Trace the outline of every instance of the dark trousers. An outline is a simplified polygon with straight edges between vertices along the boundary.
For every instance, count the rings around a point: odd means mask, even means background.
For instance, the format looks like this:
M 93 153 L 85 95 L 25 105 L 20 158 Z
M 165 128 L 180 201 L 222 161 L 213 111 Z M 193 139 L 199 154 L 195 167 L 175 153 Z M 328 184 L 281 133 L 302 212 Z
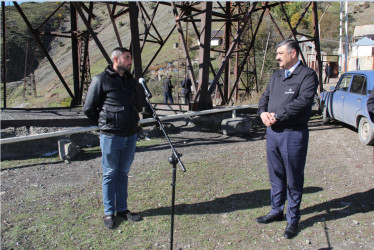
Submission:
M 164 101 L 167 105 L 168 101 L 169 99 L 171 104 L 172 102 L 173 104 L 173 101 L 172 94 L 168 92 L 164 92 Z
M 268 127 L 267 130 L 267 155 L 269 179 L 271 184 L 271 214 L 283 213 L 286 199 L 287 196 L 288 205 L 286 214 L 288 223 L 298 223 L 300 219 L 300 206 L 303 192 L 304 172 L 309 136 L 309 130 L 295 131 L 289 131 L 277 132 Z
M 328 85 L 330 77 L 331 76 L 327 75 L 325 77 L 324 84 L 326 84 L 327 83 Z
M 183 94 L 184 96 L 185 101 L 184 104 L 189 104 L 189 101 L 190 93 L 186 93 L 188 94 Z

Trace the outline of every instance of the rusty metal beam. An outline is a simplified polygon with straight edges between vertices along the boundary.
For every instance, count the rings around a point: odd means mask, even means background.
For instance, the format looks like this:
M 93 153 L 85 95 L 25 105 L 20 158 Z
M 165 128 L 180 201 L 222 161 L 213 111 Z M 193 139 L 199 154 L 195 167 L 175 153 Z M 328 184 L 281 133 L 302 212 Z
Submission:
M 203 110 L 212 108 L 212 103 L 211 98 L 208 91 L 209 79 L 210 50 L 211 30 L 211 20 L 212 14 L 211 16 L 212 6 L 213 6 L 212 2 L 204 2 L 202 7 L 205 11 L 201 16 L 202 21 L 200 25 L 200 40 L 199 63 L 199 82 L 198 89 L 197 93 L 195 97 L 195 101 L 198 101 L 199 110 Z
M 113 13 L 115 10 L 115 6 L 114 4 L 113 11 L 111 9 L 109 4 L 107 3 L 106 5 L 108 10 L 109 16 L 114 30 L 119 46 L 119 47 L 123 47 L 122 44 L 121 38 L 120 38 L 116 23 L 115 24 L 115 19 L 113 17 Z
M 80 72 L 79 65 L 78 44 L 77 33 L 78 29 L 77 16 L 77 12 L 73 4 L 70 3 L 70 20 L 72 35 L 71 39 L 72 57 L 73 80 L 74 86 L 74 97 L 71 102 L 71 106 L 73 107 L 77 105 L 78 103 L 78 96 L 80 95 L 79 90 L 79 78 Z
M 139 2 L 139 6 L 141 7 L 142 13 L 144 13 L 150 22 L 145 33 L 145 37 L 144 40 L 146 40 L 147 35 L 151 35 L 153 37 L 157 40 L 155 37 L 150 34 L 150 28 L 153 27 L 153 28 L 156 33 L 158 37 L 158 41 L 163 41 L 162 37 L 158 31 L 155 25 L 154 24 L 154 19 L 156 15 L 156 14 L 159 4 L 157 3 L 155 8 L 152 14 L 152 18 L 150 18 L 148 14 L 143 5 Z M 144 44 L 144 42 L 142 47 L 143 49 Z
M 80 89 L 78 98 L 78 104 L 82 104 L 82 100 L 84 87 L 86 76 L 88 74 L 87 70 L 87 66 L 88 58 L 88 52 L 90 36 L 88 32 L 86 32 L 85 31 L 83 41 L 84 39 L 84 45 L 83 60 L 83 64 L 81 69 L 80 82 Z M 90 2 L 89 9 L 90 12 L 92 12 L 94 2 Z M 91 24 L 91 21 L 92 17 L 90 14 L 88 18 L 88 23 Z
M 231 59 L 226 65 L 224 71 L 224 75 L 223 96 L 223 100 L 229 101 L 228 100 L 228 95 L 230 87 L 230 83 L 231 65 Z M 227 54 L 230 48 L 231 39 L 231 21 L 228 20 L 225 24 L 225 31 L 224 48 L 225 54 Z M 229 15 L 231 11 L 231 2 L 226 2 L 225 12 L 228 16 Z M 222 104 L 226 104 L 226 102 L 222 102 Z
M 234 39 L 233 42 L 230 47 L 228 52 L 226 53 L 225 58 L 220 68 L 217 73 L 217 74 L 209 88 L 208 92 L 209 92 L 211 95 L 213 91 L 216 84 L 217 84 L 218 80 L 227 64 L 230 59 L 231 56 L 237 43 L 238 43 L 243 32 L 245 28 L 248 23 L 249 19 L 249 17 L 252 13 L 257 3 L 255 2 L 254 1 L 250 9 L 244 16 L 241 22 L 242 24 L 237 33 L 237 34 Z
M 22 18 L 25 22 L 27 26 L 33 35 L 39 46 L 49 62 L 57 75 L 67 91 L 71 98 L 72 96 L 73 100 L 75 97 L 73 93 L 71 91 L 69 87 L 62 76 L 58 69 L 54 63 L 47 50 L 40 39 L 39 35 L 36 30 L 34 30 L 31 24 L 24 13 L 20 7 L 17 2 L 13 2 L 14 5 L 17 9 Z
M 241 74 L 243 70 L 246 63 L 248 57 L 251 51 L 254 47 L 255 38 L 256 36 L 262 21 L 263 17 L 265 13 L 266 9 L 264 9 L 259 19 L 255 32 L 251 41 L 251 43 L 240 65 L 239 66 L 239 70 L 237 79 L 235 81 L 234 86 L 230 94 L 229 99 L 230 100 L 235 90 L 238 86 L 238 82 Z
M 111 64 L 112 62 L 110 58 L 99 40 L 96 35 L 87 19 L 82 11 L 81 7 L 80 6 L 84 3 L 76 2 L 72 2 L 72 3 L 78 12 L 81 18 L 88 30 L 91 36 L 94 40 L 99 49 L 106 60 L 108 64 Z
M 58 10 L 66 3 L 64 2 L 62 2 L 56 9 L 56 10 L 51 13 L 36 29 L 34 30 L 39 30 L 39 28 L 43 26 Z
M 281 4 L 281 8 L 286 18 L 286 21 L 292 33 L 292 35 L 295 41 L 299 43 L 299 42 L 297 38 L 297 36 L 296 29 L 293 28 L 291 24 L 283 3 L 281 1 L 280 6 Z M 301 50 L 300 53 L 300 54 L 302 58 L 302 60 L 304 64 L 305 65 L 306 65 L 306 61 L 304 56 Z
M 132 57 L 133 61 L 136 81 L 137 80 L 142 77 L 143 77 L 142 65 L 141 56 L 140 45 L 139 36 L 138 17 L 139 9 L 136 2 L 129 1 L 129 6 L 130 23 L 131 31 L 131 47 L 133 58 Z
M 273 17 L 271 13 L 270 9 L 267 9 L 267 12 L 272 22 L 276 28 L 279 35 L 281 36 L 282 40 L 285 40 L 285 38 L 276 22 Z
M 171 36 L 173 32 L 176 27 L 176 24 L 171 30 L 168 35 L 165 39 L 163 43 L 161 44 L 159 48 L 155 53 L 152 58 L 149 62 L 147 66 L 145 68 L 143 72 L 143 74 L 146 74 L 146 72 L 150 66 L 156 58 L 159 53 L 165 44 L 168 40 L 170 36 Z
M 313 2 L 310 2 L 307 7 L 306 7 L 304 11 L 301 15 L 299 19 L 294 28 L 296 30 L 300 24 L 305 15 L 308 11 L 309 8 L 312 3 Z
M 315 46 L 316 52 L 316 60 L 318 64 L 318 72 L 317 70 L 319 81 L 319 87 L 317 90 L 317 91 L 319 95 L 322 91 L 323 93 L 323 87 L 322 68 L 322 63 L 320 50 L 319 31 L 318 18 L 318 14 L 317 3 L 313 1 L 312 6 L 313 11 L 314 31 Z
M 187 45 L 184 37 L 183 30 L 181 24 L 179 20 L 180 17 L 179 17 L 177 8 L 175 2 L 171 2 L 171 4 L 173 8 L 173 12 L 176 23 L 176 25 L 179 35 L 181 42 L 182 40 L 183 49 L 185 56 L 185 58 L 189 75 L 192 82 L 192 87 L 194 92 L 197 93 L 198 86 L 197 86 L 195 74 L 194 74 L 192 65 L 190 57 L 188 51 Z

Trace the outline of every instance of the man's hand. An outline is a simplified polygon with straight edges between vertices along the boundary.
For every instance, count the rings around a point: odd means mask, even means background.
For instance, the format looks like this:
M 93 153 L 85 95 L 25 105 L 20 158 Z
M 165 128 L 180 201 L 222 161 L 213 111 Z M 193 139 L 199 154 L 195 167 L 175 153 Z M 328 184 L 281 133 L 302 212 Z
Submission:
M 268 127 L 271 126 L 276 123 L 277 120 L 274 118 L 274 114 L 276 113 L 262 112 L 260 116 L 264 125 Z

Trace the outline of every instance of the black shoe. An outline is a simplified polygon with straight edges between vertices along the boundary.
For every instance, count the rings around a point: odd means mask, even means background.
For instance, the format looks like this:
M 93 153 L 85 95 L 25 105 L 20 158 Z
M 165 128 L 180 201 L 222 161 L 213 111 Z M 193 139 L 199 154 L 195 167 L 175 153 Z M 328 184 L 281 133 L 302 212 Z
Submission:
M 128 210 L 121 212 L 117 212 L 117 216 L 122 218 L 126 220 L 132 221 L 133 222 L 137 222 L 142 220 L 142 218 L 139 214 L 135 213 L 132 213 Z
M 284 237 L 288 239 L 291 239 L 297 235 L 298 223 L 287 223 L 287 225 L 284 233 Z
M 114 227 L 114 216 L 112 215 L 106 215 L 104 218 L 104 223 L 105 227 L 107 227 L 109 229 L 113 229 Z
M 256 220 L 258 223 L 265 224 L 276 221 L 281 221 L 285 218 L 284 217 L 283 213 L 277 214 L 270 214 L 270 213 L 264 216 L 258 217 Z

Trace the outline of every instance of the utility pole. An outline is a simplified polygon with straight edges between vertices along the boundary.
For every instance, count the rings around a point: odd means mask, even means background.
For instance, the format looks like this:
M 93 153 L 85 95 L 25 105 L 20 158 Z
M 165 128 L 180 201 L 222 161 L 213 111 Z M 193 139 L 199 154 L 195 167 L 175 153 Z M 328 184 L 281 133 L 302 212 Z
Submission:
M 343 3 L 341 0 L 340 5 L 340 17 L 339 34 L 339 77 L 342 73 L 342 69 L 343 57 L 342 59 L 343 51 L 343 41 L 342 43 L 343 35 Z
M 345 4 L 345 72 L 349 71 L 348 70 L 348 39 L 348 1 L 346 1 Z

